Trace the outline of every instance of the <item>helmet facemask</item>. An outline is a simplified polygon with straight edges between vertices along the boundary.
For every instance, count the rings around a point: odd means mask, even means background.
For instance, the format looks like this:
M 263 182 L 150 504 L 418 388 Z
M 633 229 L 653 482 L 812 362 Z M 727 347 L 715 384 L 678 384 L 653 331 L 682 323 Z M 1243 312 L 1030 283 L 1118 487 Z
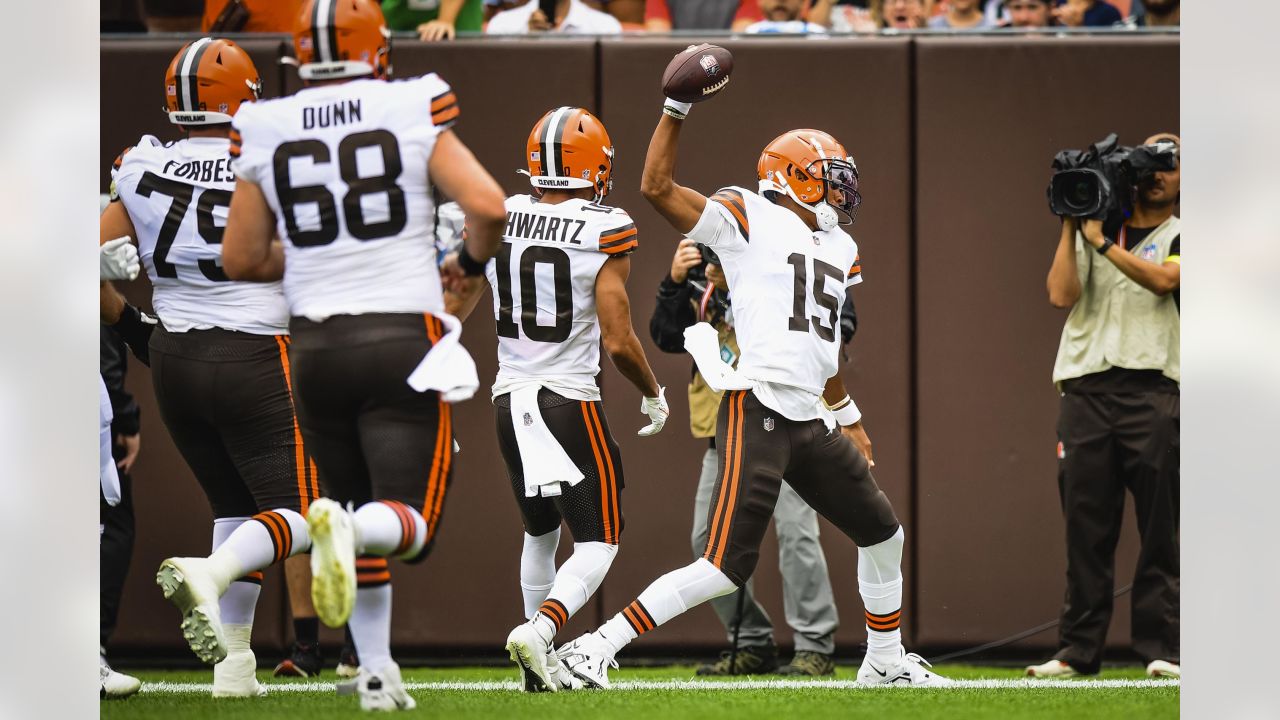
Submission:
M 824 203 L 835 209 L 839 215 L 839 225 L 850 225 L 855 222 L 858 209 L 861 203 L 861 196 L 858 190 L 859 174 L 856 165 L 851 158 L 840 159 L 836 158 L 826 158 L 812 162 L 806 169 L 810 174 L 823 179 L 825 192 L 823 200 L 818 204 Z M 840 198 L 839 202 L 832 203 L 832 190 L 839 191 Z

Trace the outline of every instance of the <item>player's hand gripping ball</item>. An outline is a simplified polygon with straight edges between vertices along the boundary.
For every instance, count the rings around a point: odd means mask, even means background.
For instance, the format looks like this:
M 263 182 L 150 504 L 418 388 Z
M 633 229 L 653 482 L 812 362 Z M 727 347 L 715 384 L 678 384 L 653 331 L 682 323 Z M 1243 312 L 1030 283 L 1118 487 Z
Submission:
M 675 56 L 669 63 L 663 75 L 663 91 L 666 97 L 680 102 L 695 103 L 709 99 L 728 85 L 733 68 L 733 55 L 723 47 L 705 43 L 691 46 Z

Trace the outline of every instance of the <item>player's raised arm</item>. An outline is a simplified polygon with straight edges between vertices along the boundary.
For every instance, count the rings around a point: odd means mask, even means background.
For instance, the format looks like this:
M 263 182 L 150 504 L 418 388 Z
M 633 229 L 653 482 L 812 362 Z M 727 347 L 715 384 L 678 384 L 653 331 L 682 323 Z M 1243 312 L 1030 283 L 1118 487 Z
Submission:
M 680 129 L 694 102 L 709 99 L 727 85 L 732 67 L 732 55 L 718 46 L 703 44 L 690 47 L 676 55 L 667 66 L 663 79 L 663 90 L 667 97 L 660 120 L 649 145 L 641 183 L 641 193 L 680 233 L 688 233 L 695 226 L 704 210 L 707 200 L 702 194 L 674 182 L 674 172 Z
M 680 129 L 683 121 L 669 114 L 664 106 L 664 114 L 661 118 L 649 145 L 641 182 L 641 192 L 647 201 L 679 232 L 686 233 L 693 229 L 704 210 L 707 198 L 696 191 L 676 183 L 673 176 Z

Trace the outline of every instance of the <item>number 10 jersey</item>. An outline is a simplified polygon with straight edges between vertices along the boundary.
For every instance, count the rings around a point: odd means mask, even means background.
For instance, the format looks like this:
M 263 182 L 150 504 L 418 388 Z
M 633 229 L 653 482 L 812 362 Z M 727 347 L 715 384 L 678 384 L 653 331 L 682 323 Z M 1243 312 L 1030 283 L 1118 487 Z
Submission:
M 459 112 L 451 87 L 433 73 L 412 80 L 390 81 L 367 79 L 306 88 L 289 97 L 242 105 L 234 119 L 231 150 L 237 175 L 260 186 L 275 217 L 286 255 L 284 289 L 292 314 L 319 321 L 331 316 L 371 313 L 444 313 L 433 231 L 434 204 L 427 167 L 439 135 L 452 126 Z
M 506 200 L 507 223 L 500 251 L 486 266 L 486 276 L 493 289 L 495 319 L 498 338 L 499 372 L 492 392 L 495 397 L 510 391 L 514 386 L 535 380 L 564 396 L 580 400 L 599 400 L 595 377 L 599 373 L 600 335 L 595 296 L 596 277 L 608 258 L 633 252 L 639 243 L 635 226 L 626 211 L 575 199 L 554 204 L 542 203 L 530 195 L 515 195 Z

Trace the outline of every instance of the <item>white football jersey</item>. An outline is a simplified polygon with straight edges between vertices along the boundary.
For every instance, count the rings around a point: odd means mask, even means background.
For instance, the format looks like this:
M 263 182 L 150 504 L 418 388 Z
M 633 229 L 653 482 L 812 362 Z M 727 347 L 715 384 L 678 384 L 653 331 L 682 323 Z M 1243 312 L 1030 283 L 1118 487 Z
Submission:
M 486 276 L 492 288 L 498 340 L 499 370 L 494 396 L 507 392 L 512 384 L 532 380 L 545 380 L 558 392 L 567 392 L 576 399 L 599 399 L 594 377 L 599 372 L 600 336 L 594 289 L 599 271 L 610 257 L 629 253 L 637 247 L 638 237 L 634 223 L 625 211 L 577 199 L 552 204 L 540 203 L 531 195 L 517 195 L 506 199 L 507 223 L 500 252 L 486 265 Z
M 686 236 L 715 250 L 722 262 L 731 295 L 734 322 L 740 353 L 737 370 L 749 379 L 783 387 L 777 395 L 782 406 L 772 408 L 797 421 L 821 416 L 816 402 L 828 379 L 838 371 L 841 328 L 839 318 L 847 287 L 862 281 L 856 242 L 839 227 L 824 231 L 813 231 L 791 211 L 741 187 L 727 187 L 710 197 L 699 221 Z M 796 393 L 787 393 L 788 386 L 802 391 L 798 401 Z M 770 400 L 761 396 L 761 401 L 772 407 Z
M 221 242 L 235 179 L 231 168 L 230 141 L 223 138 L 190 138 L 165 144 L 149 134 L 123 153 L 113 166 L 112 199 L 122 201 L 136 231 L 140 258 L 153 285 L 153 307 L 167 331 L 178 332 L 216 327 L 256 334 L 281 334 L 286 332 L 288 313 L 280 283 L 235 282 L 228 279 L 221 266 Z
M 459 112 L 451 87 L 433 73 L 414 79 L 395 81 L 367 79 L 306 88 L 289 97 L 242 105 L 235 118 L 232 139 L 236 174 L 259 185 L 276 217 L 278 234 L 286 246 L 284 288 L 292 314 L 318 320 L 340 314 L 411 312 L 444 312 L 433 231 L 434 209 L 428 166 L 438 136 L 452 125 Z

